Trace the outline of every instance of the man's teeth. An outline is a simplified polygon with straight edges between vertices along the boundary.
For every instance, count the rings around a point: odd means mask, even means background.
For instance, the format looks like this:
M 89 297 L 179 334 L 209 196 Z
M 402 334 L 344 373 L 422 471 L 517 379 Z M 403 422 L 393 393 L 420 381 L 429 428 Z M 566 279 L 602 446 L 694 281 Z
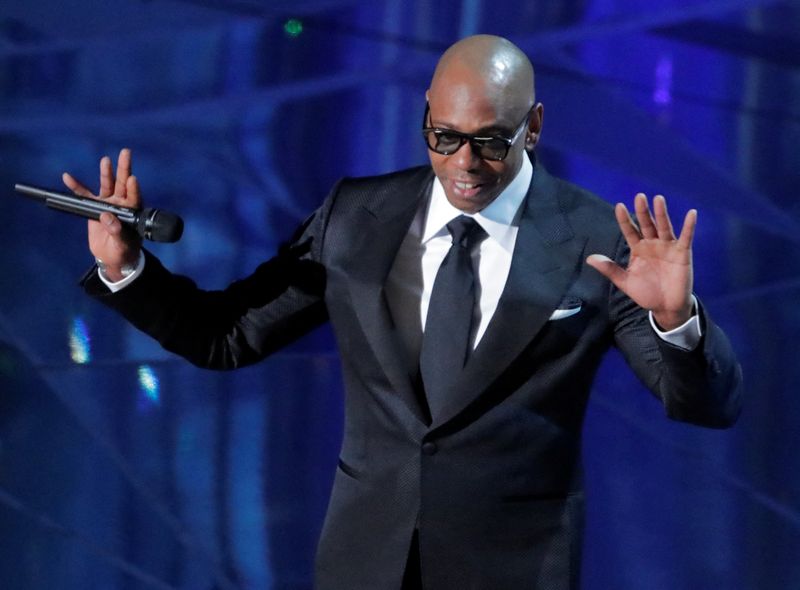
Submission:
M 478 183 L 468 183 L 455 181 L 455 183 L 454 183 L 456 187 L 462 190 L 469 190 L 474 188 L 478 186 Z

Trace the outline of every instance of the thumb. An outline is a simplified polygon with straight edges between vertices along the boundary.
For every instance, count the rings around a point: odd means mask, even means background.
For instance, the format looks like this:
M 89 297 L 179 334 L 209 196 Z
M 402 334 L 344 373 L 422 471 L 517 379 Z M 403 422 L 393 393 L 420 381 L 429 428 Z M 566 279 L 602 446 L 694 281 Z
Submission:
M 122 225 L 118 218 L 112 214 L 104 211 L 100 216 L 99 221 L 108 234 L 115 237 L 119 236 L 122 230 Z
M 626 278 L 626 271 L 615 262 L 606 256 L 599 254 L 592 254 L 586 258 L 586 263 L 592 267 L 608 279 L 618 287 L 622 288 Z

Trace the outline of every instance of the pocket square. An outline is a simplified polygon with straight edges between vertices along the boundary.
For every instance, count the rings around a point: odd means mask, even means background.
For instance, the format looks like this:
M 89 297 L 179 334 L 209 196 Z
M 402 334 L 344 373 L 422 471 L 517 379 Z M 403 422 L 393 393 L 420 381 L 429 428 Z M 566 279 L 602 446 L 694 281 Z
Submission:
M 559 305 L 557 309 L 553 312 L 549 318 L 550 321 L 563 319 L 579 313 L 582 308 L 582 300 L 576 297 L 566 297 Z

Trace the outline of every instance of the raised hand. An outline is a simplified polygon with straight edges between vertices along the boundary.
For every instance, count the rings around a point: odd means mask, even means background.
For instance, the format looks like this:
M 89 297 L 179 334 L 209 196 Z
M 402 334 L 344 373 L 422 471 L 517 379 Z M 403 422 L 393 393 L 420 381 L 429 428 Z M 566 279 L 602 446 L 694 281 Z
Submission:
M 604 275 L 641 307 L 652 311 L 655 320 L 662 329 L 669 330 L 680 326 L 691 317 L 692 309 L 691 295 L 693 282 L 692 255 L 691 247 L 697 220 L 697 211 L 693 209 L 687 212 L 679 238 L 675 236 L 667 211 L 666 200 L 660 194 L 654 197 L 652 214 L 645 195 L 640 193 L 635 196 L 634 204 L 638 227 L 634 223 L 625 205 L 619 202 L 615 208 L 615 216 L 624 237 L 630 249 L 630 258 L 627 268 L 623 268 L 605 256 L 594 254 L 587 258 L 587 263 Z
M 99 221 L 88 220 L 88 235 L 89 247 L 93 255 L 104 262 L 106 276 L 113 281 L 122 279 L 122 267 L 136 265 L 140 254 L 141 239 L 135 231 L 125 226 L 111 213 L 102 213 Z M 96 196 L 87 187 L 66 172 L 61 176 L 64 183 L 75 195 L 103 200 L 115 205 L 136 208 L 142 207 L 138 182 L 131 172 L 131 151 L 126 148 L 120 151 L 115 176 L 110 157 L 104 156 L 100 161 L 100 187 Z

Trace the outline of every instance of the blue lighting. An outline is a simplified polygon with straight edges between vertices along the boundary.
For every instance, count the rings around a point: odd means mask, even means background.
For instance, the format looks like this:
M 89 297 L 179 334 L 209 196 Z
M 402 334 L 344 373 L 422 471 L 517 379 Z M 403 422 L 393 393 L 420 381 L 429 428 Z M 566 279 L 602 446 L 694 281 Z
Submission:
M 152 368 L 147 365 L 143 365 L 138 368 L 138 378 L 141 396 L 139 402 L 140 409 L 150 406 L 159 405 L 160 401 L 159 380 Z
M 77 317 L 73 320 L 69 335 L 69 340 L 70 356 L 73 361 L 78 364 L 85 364 L 91 361 L 91 341 L 86 323 L 79 317 Z
M 672 101 L 673 65 L 673 60 L 669 57 L 663 56 L 658 59 L 655 71 L 655 85 L 653 93 L 653 102 L 661 106 L 668 106 Z

